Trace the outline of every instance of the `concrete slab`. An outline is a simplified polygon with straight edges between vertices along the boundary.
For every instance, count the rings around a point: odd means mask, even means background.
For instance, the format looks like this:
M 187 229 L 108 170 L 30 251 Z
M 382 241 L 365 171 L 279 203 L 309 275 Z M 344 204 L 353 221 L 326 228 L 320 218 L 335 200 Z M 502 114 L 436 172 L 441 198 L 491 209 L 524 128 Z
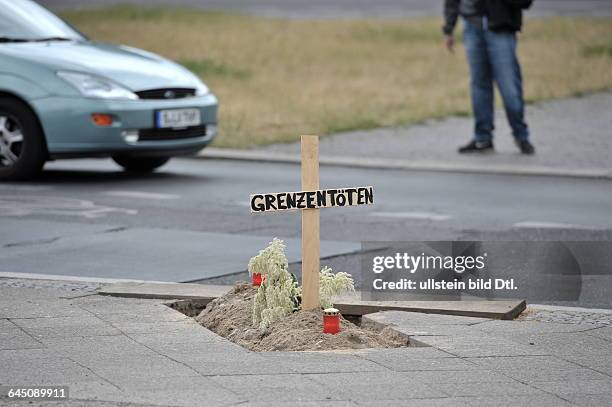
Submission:
M 283 363 L 288 363 L 294 372 L 311 374 L 316 373 L 326 373 L 359 372 L 370 371 L 379 372 L 387 370 L 383 366 L 348 353 L 294 352 L 267 352 L 260 355 L 266 360 L 274 364 Z
M 348 398 L 362 402 L 368 400 L 399 400 L 417 398 L 447 397 L 448 395 L 441 391 L 436 389 L 421 381 L 412 374 L 391 372 L 364 372 L 317 374 L 307 376 L 315 381 L 333 388 L 334 393 L 341 398 Z M 395 405 L 403 405 L 401 402 Z
M 214 299 L 223 295 L 231 289 L 231 286 L 208 285 L 183 283 L 184 284 L 174 284 L 132 283 L 129 282 L 125 283 L 117 283 L 104 286 L 98 290 L 98 294 L 119 297 L 155 299 L 191 299 L 198 300 L 199 303 L 206 304 Z
M 12 265 L 8 272 L 48 274 L 91 277 L 114 278 L 176 282 L 185 282 L 221 276 L 245 271 L 250 258 L 267 246 L 271 238 L 267 237 L 161 229 L 140 229 L 136 228 L 107 233 L 93 234 L 62 238 L 44 243 L 44 255 L 38 250 L 32 253 L 32 247 L 24 246 L 5 248 L 0 251 L 0 262 Z M 359 244 L 350 242 L 321 241 L 321 254 L 322 258 L 355 252 L 361 249 Z M 301 243 L 299 239 L 284 239 L 287 246 L 287 256 L 290 262 L 298 262 L 301 258 Z
M 329 387 L 310 379 L 307 375 L 293 374 L 273 375 L 252 375 L 230 376 L 216 376 L 211 378 L 220 386 L 242 396 L 254 401 L 271 401 L 271 402 L 296 400 L 303 401 L 309 401 L 330 400 L 338 396 L 336 392 Z
M 395 310 L 431 314 L 440 314 L 482 318 L 505 319 L 515 319 L 526 307 L 526 301 L 522 300 L 510 300 L 488 301 L 471 300 L 467 301 L 364 301 L 359 298 L 359 293 L 355 293 L 350 296 L 346 296 L 342 297 L 337 301 L 336 306 L 343 314 L 352 315 L 362 315 L 385 311 Z

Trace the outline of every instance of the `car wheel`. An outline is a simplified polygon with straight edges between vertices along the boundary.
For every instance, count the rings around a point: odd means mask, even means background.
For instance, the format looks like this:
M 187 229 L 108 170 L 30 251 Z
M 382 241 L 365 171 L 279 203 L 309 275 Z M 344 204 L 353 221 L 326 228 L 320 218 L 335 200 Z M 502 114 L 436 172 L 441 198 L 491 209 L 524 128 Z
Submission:
M 34 114 L 24 103 L 12 98 L 0 98 L 0 180 L 24 180 L 34 177 L 40 173 L 47 158 L 46 146 L 43 133 Z
M 167 163 L 170 159 L 170 157 L 138 157 L 126 155 L 120 155 L 116 156 L 113 156 L 113 160 L 118 164 L 128 171 L 135 172 L 151 172 Z

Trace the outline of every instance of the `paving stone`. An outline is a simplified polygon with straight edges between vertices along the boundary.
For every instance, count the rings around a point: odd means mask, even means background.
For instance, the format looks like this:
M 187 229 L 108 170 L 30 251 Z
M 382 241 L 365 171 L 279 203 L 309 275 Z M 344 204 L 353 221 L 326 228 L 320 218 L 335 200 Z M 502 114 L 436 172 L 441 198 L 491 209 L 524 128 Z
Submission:
M 71 399 L 63 401 L 12 401 L 2 405 L 8 407 L 81 407 L 85 406 L 90 407 L 159 407 L 159 404 L 148 404 L 111 401 L 103 401 L 84 399 Z
M 589 368 L 605 374 L 612 377 L 612 353 L 599 353 L 601 354 L 583 355 L 564 355 L 559 357 L 563 359 L 583 367 Z
M 69 358 L 61 357 L 50 358 L 31 360 L 27 363 L 17 360 L 4 361 L 0 373 L 0 382 L 9 385 L 21 386 L 34 385 L 64 385 L 69 382 L 92 381 L 97 381 L 101 379 L 92 372 Z
M 141 375 L 145 372 L 148 378 L 186 376 L 192 376 L 197 374 L 194 370 L 181 363 L 160 355 L 154 355 L 150 356 L 140 355 L 133 356 L 125 355 L 118 357 L 114 355 L 93 355 L 89 359 L 82 356 L 79 358 L 79 362 L 101 376 L 112 382 L 117 384 Z
M 414 375 L 421 381 L 428 383 L 444 384 L 445 383 L 474 383 L 482 386 L 486 386 L 491 383 L 513 382 L 516 380 L 512 378 L 495 371 L 483 369 L 484 370 L 445 371 L 441 370 L 435 371 L 420 371 Z
M 23 349 L 30 349 L 43 348 L 44 346 L 41 342 L 32 337 L 15 325 L 9 323 L 0 328 L 0 350 Z
M 202 330 L 206 329 L 191 319 L 187 320 L 173 321 L 167 322 L 163 321 L 151 322 L 141 322 L 113 323 L 112 326 L 118 329 L 125 334 L 137 334 L 160 333 L 164 333 L 173 332 L 179 335 L 186 334 L 194 330 Z
M 169 344 L 200 343 L 224 343 L 236 345 L 222 337 L 202 327 L 195 327 L 192 329 L 188 329 L 184 331 L 175 331 L 152 333 L 130 333 L 129 336 L 135 341 L 144 345 L 154 347 Z
M 608 394 L 589 395 L 581 394 L 573 394 L 571 395 L 564 395 L 564 399 L 565 398 L 569 400 L 576 405 L 583 407 L 593 407 L 612 406 L 612 395 Z
M 286 374 L 293 374 L 297 371 L 291 362 L 282 360 L 278 361 L 266 359 L 257 354 L 251 353 L 236 353 L 224 348 L 215 353 L 207 352 L 196 354 L 186 354 L 181 352 L 177 353 L 170 352 L 166 353 L 168 356 L 189 366 L 200 374 L 205 376 L 224 375 L 253 375 Z
M 522 334 L 526 333 L 530 334 L 547 333 L 565 333 L 578 332 L 593 329 L 595 325 L 589 324 L 573 324 L 549 322 L 543 322 L 535 320 L 493 320 L 480 324 L 474 325 L 474 329 L 488 333 L 493 333 L 497 335 L 506 334 Z
M 534 346 L 518 343 L 498 337 L 483 333 L 482 335 L 439 336 L 414 336 L 413 339 L 451 354 L 462 357 L 510 356 L 547 355 L 551 354 L 552 350 L 550 349 L 535 348 Z
M 592 326 L 608 326 L 612 325 L 612 313 L 604 313 L 580 311 L 558 310 L 541 310 L 535 309 L 521 317 L 522 320 L 530 320 L 551 323 L 557 323 L 570 325 L 583 324 L 589 324 Z
M 573 363 L 551 356 L 519 356 L 517 357 L 501 357 L 469 358 L 470 361 L 481 365 L 523 382 L 546 381 L 583 380 L 604 380 L 608 377 L 591 369 L 581 367 Z
M 401 354 L 387 354 L 380 352 L 381 353 L 371 354 L 367 358 L 393 371 L 422 371 L 455 370 L 465 371 L 482 369 L 484 367 L 456 357 L 436 358 L 403 358 Z
M 99 319 L 92 316 L 86 317 L 72 317 L 43 318 L 13 319 L 12 321 L 29 334 L 35 338 L 45 338 L 49 339 L 67 337 L 76 337 L 111 335 L 118 335 L 122 333 L 119 330 Z
M 62 296 L 78 295 L 79 296 L 90 294 L 94 294 L 101 284 L 93 282 L 71 281 L 41 280 L 30 279 L 4 278 L 0 278 L 0 294 L 4 299 L 7 291 L 12 291 L 17 294 L 15 288 L 24 289 L 43 289 L 47 291 L 48 296 L 53 297 L 57 297 L 57 290 L 65 291 Z M 18 227 L 23 230 L 23 223 Z M 3 230 L 5 225 L 3 222 Z M 82 223 L 79 227 L 83 227 Z M 23 222 L 23 219 L 18 222 Z
M 149 403 L 157 405 L 170 406 L 189 406 L 224 407 L 236 405 L 242 405 L 247 399 L 217 386 L 213 388 L 193 388 L 188 390 L 178 391 L 148 391 L 131 395 L 130 398 L 133 402 L 142 403 Z
M 402 326 L 393 326 L 393 329 L 406 335 L 411 336 L 455 336 L 459 335 L 464 336 L 473 335 L 477 335 L 481 332 L 475 330 L 474 326 L 464 325 L 451 325 L 447 324 L 445 325 L 424 325 Z
M 242 406 L 253 407 L 322 407 L 355 407 L 359 406 L 352 401 L 348 400 L 326 400 L 324 401 L 321 400 L 317 401 L 306 401 L 298 402 L 294 401 L 288 402 L 248 402 L 240 405 Z
M 257 356 L 249 351 L 237 345 L 230 342 L 206 342 L 164 343 L 161 337 L 156 342 L 149 344 L 142 342 L 148 349 L 176 360 L 183 362 L 187 361 L 200 362 L 232 360 L 242 359 L 245 363 L 252 359 L 257 359 Z
M 36 359 L 57 358 L 58 354 L 55 352 L 51 352 L 46 348 L 40 348 L 38 349 L 26 349 L 4 350 L 0 350 L 0 367 L 4 363 L 8 361 L 15 361 L 25 363 L 30 363 L 31 360 Z
M 572 404 L 558 397 L 551 395 L 510 395 L 506 396 L 486 396 L 465 398 L 465 402 L 468 406 L 475 407 L 523 407 L 527 406 L 548 407 L 558 407 L 571 406 Z
M 403 347 L 401 348 L 379 349 L 366 349 L 353 351 L 352 354 L 372 360 L 376 360 L 379 358 L 384 358 L 421 359 L 426 358 L 430 359 L 441 358 L 455 357 L 455 356 L 441 350 L 431 347 Z
M 132 309 L 129 304 L 125 304 L 118 307 L 101 306 L 99 302 L 95 307 L 91 306 L 86 309 L 102 320 L 109 323 L 147 323 L 166 322 L 187 321 L 193 319 L 163 304 L 156 304 L 153 308 L 146 304 L 136 304 Z M 147 300 L 151 302 L 156 300 Z
M 274 374 L 270 375 L 252 375 L 230 376 L 216 376 L 212 378 L 217 384 L 251 401 L 269 401 L 273 402 L 286 401 L 321 401 L 331 400 L 338 396 L 337 392 L 333 389 L 310 379 L 309 375 L 293 374 L 287 374 L 279 375 Z
M 489 321 L 489 319 L 485 318 L 468 317 L 447 315 L 429 314 L 414 312 L 392 311 L 377 312 L 379 313 L 365 315 L 363 318 L 373 320 L 380 323 L 401 326 L 418 326 L 447 325 L 470 325 L 477 324 Z
M 604 327 L 586 332 L 584 333 L 591 336 L 593 336 L 598 337 L 612 342 L 612 327 L 608 326 L 609 327 Z
M 95 327 L 100 326 L 105 327 L 109 324 L 91 315 L 86 316 L 51 317 L 45 318 L 13 318 L 12 322 L 24 329 L 35 328 L 45 328 L 52 327 L 63 328 L 61 327 L 90 326 Z
M 354 372 L 350 373 L 341 373 L 319 374 L 308 375 L 309 378 L 322 384 L 332 387 L 334 393 L 342 398 L 346 397 L 356 401 L 359 400 L 399 400 L 415 398 L 424 398 L 447 397 L 448 394 L 419 380 L 417 374 L 390 372 Z
M 445 397 L 443 398 L 423 398 L 413 399 L 391 400 L 361 400 L 356 402 L 358 406 L 371 407 L 395 407 L 399 406 L 406 407 L 466 407 L 470 405 L 467 398 L 455 398 Z
M 542 354 L 547 353 L 558 355 L 566 355 L 597 354 L 612 353 L 612 342 L 596 337 L 587 335 L 583 332 L 581 333 L 564 333 L 526 334 L 519 336 L 512 336 L 512 341 L 533 347 L 536 351 L 540 350 Z
M 385 371 L 385 367 L 364 358 L 348 353 L 322 352 L 266 352 L 259 355 L 270 363 L 286 364 L 291 367 L 294 372 L 303 373 L 321 373 L 344 372 Z
M 97 381 L 79 382 L 65 383 L 69 390 L 69 399 L 84 400 L 112 401 L 119 402 L 129 402 L 131 398 L 130 394 L 124 392 L 115 385 L 101 379 Z
M 74 305 L 85 310 L 102 317 L 102 319 L 107 320 L 115 314 L 127 314 L 144 318 L 151 313 L 157 318 L 162 318 L 166 316 L 170 318 L 185 319 L 185 316 L 177 311 L 165 305 L 158 300 L 119 298 L 111 298 L 100 296 L 95 296 L 93 297 L 88 297 L 72 300 Z M 123 322 L 120 319 L 115 322 Z
M 37 318 L 69 316 L 77 317 L 81 316 L 85 317 L 89 316 L 87 312 L 75 306 L 71 306 L 69 303 L 56 300 L 44 300 L 28 299 L 19 301 L 2 299 L 0 302 L 0 318 Z
M 612 394 L 612 378 L 601 380 L 576 380 L 554 381 L 531 382 L 530 385 L 550 393 L 558 395 L 585 394 Z
M 123 335 L 116 335 L 112 336 L 106 336 L 75 338 L 55 338 L 51 339 L 41 338 L 41 341 L 48 347 L 49 351 L 77 359 L 82 358 L 89 358 L 98 355 L 134 356 L 141 355 L 146 356 L 155 354 L 155 352 L 148 348 Z
M 516 381 L 510 382 L 490 382 L 485 385 L 481 383 L 468 383 L 464 382 L 458 383 L 431 384 L 435 387 L 452 396 L 486 396 L 511 395 L 545 394 L 543 391 L 531 386 L 520 383 Z
M 554 356 L 518 356 L 514 357 L 490 357 L 468 358 L 469 361 L 493 369 L 518 369 L 522 368 L 563 369 L 574 369 L 578 367 L 575 364 Z

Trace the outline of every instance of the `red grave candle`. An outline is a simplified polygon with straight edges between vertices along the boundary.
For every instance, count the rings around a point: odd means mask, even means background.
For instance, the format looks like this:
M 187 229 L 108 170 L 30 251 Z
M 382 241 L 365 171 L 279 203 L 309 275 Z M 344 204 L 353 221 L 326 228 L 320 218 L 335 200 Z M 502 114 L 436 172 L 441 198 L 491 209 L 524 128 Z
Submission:
M 332 308 L 328 308 L 324 310 L 323 323 L 323 333 L 330 334 L 336 334 L 341 331 L 340 324 L 340 314 L 338 309 Z
M 261 273 L 253 273 L 252 278 L 252 285 L 255 287 L 257 287 L 261 286 L 263 280 L 262 277 Z

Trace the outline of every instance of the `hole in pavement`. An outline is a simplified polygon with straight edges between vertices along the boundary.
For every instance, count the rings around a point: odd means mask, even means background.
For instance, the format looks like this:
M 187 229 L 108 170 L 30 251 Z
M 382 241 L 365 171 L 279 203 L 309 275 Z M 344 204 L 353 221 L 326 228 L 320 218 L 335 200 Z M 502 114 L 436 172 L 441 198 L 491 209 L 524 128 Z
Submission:
M 376 348 L 423 347 L 427 345 L 414 340 L 409 336 L 393 329 L 393 327 L 363 319 L 361 315 L 343 315 L 342 332 L 337 335 L 327 335 L 322 333 L 322 325 L 315 315 L 311 315 L 306 319 L 297 319 L 291 322 L 274 324 L 272 329 L 260 330 L 249 324 L 244 323 L 244 318 L 240 319 L 234 324 L 230 323 L 226 324 L 219 323 L 219 319 L 224 319 L 218 312 L 213 318 L 197 319 L 200 324 L 215 333 L 247 349 L 254 351 L 309 351 L 352 350 Z M 207 306 L 218 307 L 218 301 L 193 300 L 176 300 L 165 305 L 192 318 L 198 317 Z M 286 319 L 298 315 L 294 313 Z M 213 309 L 211 313 L 217 312 Z

